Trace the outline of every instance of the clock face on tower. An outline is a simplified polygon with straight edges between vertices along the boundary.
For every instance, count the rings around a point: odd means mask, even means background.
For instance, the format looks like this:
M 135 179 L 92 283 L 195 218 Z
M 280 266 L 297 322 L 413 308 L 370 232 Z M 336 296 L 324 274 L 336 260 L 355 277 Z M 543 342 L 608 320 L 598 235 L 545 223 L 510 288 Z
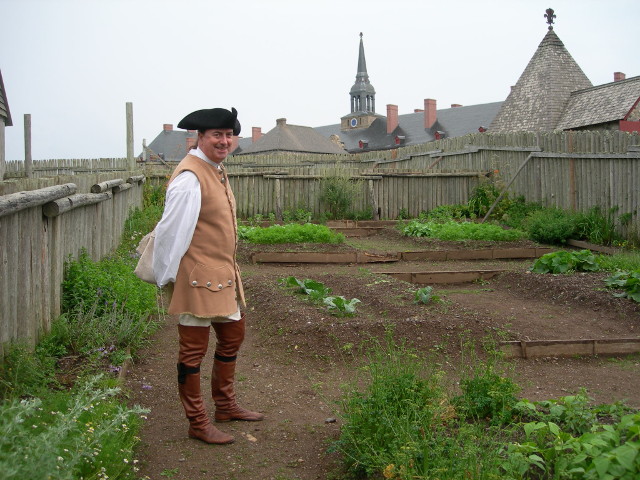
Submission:
M 350 126 L 352 127 L 356 127 L 358 125 L 358 121 L 357 118 L 352 118 L 350 121 Z

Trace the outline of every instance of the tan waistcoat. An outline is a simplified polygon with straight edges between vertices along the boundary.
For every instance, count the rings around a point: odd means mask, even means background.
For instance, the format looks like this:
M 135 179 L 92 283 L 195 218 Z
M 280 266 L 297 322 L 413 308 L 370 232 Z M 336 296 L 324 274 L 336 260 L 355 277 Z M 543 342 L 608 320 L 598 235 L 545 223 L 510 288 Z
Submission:
M 235 198 L 229 185 L 226 171 L 218 169 L 195 156 L 187 155 L 178 165 L 171 178 L 169 183 L 180 173 L 186 170 L 194 173 L 200 182 L 201 196 L 201 208 L 192 241 L 180 263 L 168 312 L 172 314 L 188 313 L 201 318 L 231 315 L 237 311 L 238 303 L 245 304 L 244 295 L 239 268 L 236 262 L 237 238 L 237 227 Z

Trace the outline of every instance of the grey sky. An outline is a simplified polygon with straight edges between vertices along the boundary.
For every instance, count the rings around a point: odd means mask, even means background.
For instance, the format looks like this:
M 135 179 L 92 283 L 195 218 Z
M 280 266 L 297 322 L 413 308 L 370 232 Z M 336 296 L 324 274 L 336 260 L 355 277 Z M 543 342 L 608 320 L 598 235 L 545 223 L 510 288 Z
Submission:
M 182 117 L 193 110 L 218 106 L 238 108 L 244 136 L 251 136 L 251 126 L 260 126 L 265 133 L 275 126 L 276 118 L 286 117 L 288 123 L 313 127 L 335 123 L 350 110 L 349 91 L 356 74 L 359 32 L 363 32 L 368 72 L 376 93 L 376 112 L 386 114 L 386 104 L 398 104 L 400 115 L 422 107 L 424 98 L 435 98 L 440 109 L 455 103 L 467 105 L 504 100 L 546 33 L 545 8 L 553 7 L 556 15 L 554 30 L 594 85 L 611 82 L 615 71 L 625 72 L 628 77 L 640 75 L 639 40 L 640 2 L 636 0 L 449 0 L 320 0 L 237 0 L 226 2 L 207 0 L 0 0 L 3 36 L 0 46 L 0 65 L 14 125 L 6 128 L 6 160 L 24 158 L 23 117 L 26 112 L 32 116 L 32 150 L 34 159 L 118 157 L 126 156 L 125 103 L 133 102 L 135 153 L 140 152 L 143 138 L 149 143 L 160 131 L 164 122 L 176 125 Z

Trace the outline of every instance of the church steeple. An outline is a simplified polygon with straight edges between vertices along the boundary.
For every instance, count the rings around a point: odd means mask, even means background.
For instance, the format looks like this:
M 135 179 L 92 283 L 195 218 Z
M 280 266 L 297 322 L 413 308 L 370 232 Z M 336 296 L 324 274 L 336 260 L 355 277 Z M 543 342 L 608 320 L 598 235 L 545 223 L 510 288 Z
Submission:
M 358 65 L 355 83 L 350 90 L 351 104 L 351 113 L 360 112 L 375 114 L 375 89 L 370 83 L 367 71 L 362 32 L 360 32 L 360 39 Z
M 380 116 L 375 113 L 375 90 L 369 80 L 369 76 L 367 71 L 362 31 L 360 37 L 358 64 L 355 82 L 350 90 L 350 111 L 351 113 L 341 118 L 341 129 L 344 130 L 367 127 Z

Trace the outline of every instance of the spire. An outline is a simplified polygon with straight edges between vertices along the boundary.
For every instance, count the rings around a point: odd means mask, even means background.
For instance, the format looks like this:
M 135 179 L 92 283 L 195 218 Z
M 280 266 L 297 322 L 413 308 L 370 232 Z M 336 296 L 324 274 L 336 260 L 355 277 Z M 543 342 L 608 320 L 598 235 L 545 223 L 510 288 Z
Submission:
M 351 103 L 351 113 L 361 112 L 368 113 L 375 113 L 375 90 L 370 83 L 367 71 L 366 64 L 363 41 L 363 33 L 360 31 L 360 39 L 358 63 L 356 78 L 355 82 L 350 91 Z

